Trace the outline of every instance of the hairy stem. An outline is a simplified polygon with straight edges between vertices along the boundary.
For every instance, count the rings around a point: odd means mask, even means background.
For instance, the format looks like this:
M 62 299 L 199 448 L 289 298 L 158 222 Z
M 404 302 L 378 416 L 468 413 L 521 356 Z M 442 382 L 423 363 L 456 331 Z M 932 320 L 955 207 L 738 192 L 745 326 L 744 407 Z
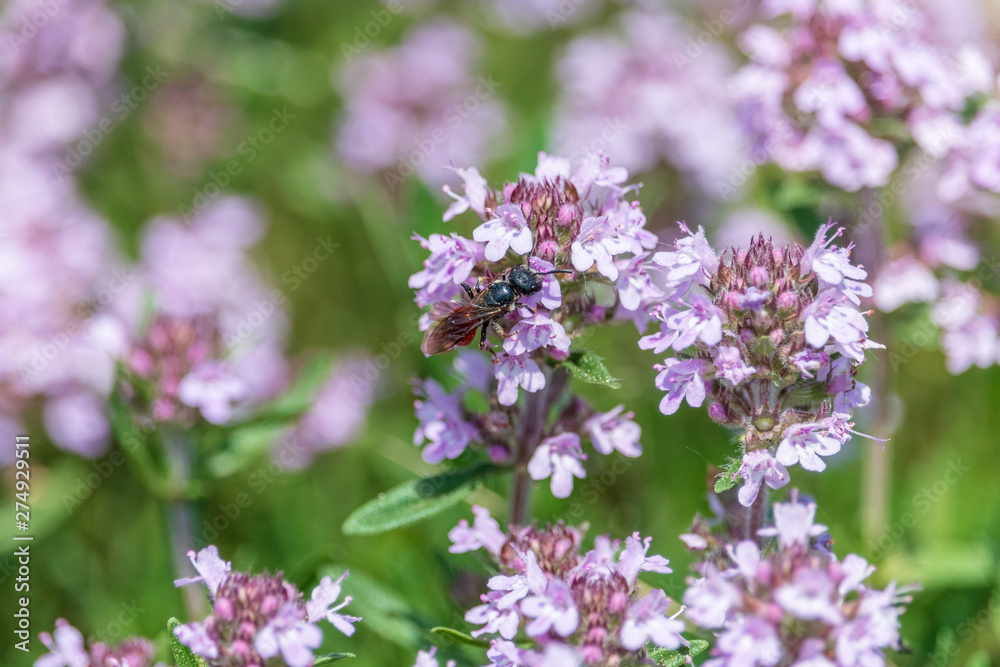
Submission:
M 753 541 L 759 546 L 763 546 L 763 539 L 758 535 L 758 531 L 763 528 L 766 517 L 769 494 L 769 487 L 765 484 L 761 484 L 757 497 L 750 507 L 746 508 L 747 514 L 744 539 Z
M 194 532 L 196 508 L 191 500 L 183 497 L 176 497 L 167 501 L 168 522 L 174 567 L 178 578 L 194 576 L 195 572 L 187 556 L 188 552 L 195 549 Z M 169 465 L 173 477 L 179 487 L 184 488 L 190 476 L 192 449 L 190 440 L 180 433 L 166 433 L 164 439 L 164 444 Z M 183 586 L 182 592 L 188 617 L 194 619 L 202 619 L 210 612 L 200 588 L 196 586 Z
M 518 448 L 516 465 L 511 487 L 509 521 L 513 525 L 524 525 L 528 522 L 531 496 L 534 485 L 528 474 L 527 465 L 542 439 L 550 409 L 558 400 L 566 386 L 568 378 L 567 371 L 560 367 L 550 372 L 546 371 L 547 378 L 545 388 L 535 394 L 528 394 L 521 410 L 520 432 L 518 438 Z

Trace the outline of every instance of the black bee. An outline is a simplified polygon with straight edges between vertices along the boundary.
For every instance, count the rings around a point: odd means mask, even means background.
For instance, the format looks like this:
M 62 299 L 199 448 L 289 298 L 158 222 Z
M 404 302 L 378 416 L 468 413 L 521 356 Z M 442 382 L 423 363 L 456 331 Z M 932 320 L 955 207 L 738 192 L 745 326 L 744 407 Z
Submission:
M 502 338 L 510 336 L 501 327 L 497 321 L 519 307 L 527 307 L 534 313 L 535 309 L 519 301 L 521 297 L 535 294 L 541 290 L 542 284 L 541 276 L 557 273 L 573 273 L 569 270 L 561 269 L 538 273 L 525 265 L 508 268 L 497 278 L 491 281 L 481 278 L 474 288 L 462 283 L 468 299 L 460 302 L 439 301 L 431 308 L 430 315 L 434 322 L 426 332 L 420 349 L 427 355 L 445 352 L 458 345 L 462 346 L 470 344 L 475 337 L 476 331 L 481 328 L 479 345 L 481 350 L 487 350 L 487 328 L 491 325 Z

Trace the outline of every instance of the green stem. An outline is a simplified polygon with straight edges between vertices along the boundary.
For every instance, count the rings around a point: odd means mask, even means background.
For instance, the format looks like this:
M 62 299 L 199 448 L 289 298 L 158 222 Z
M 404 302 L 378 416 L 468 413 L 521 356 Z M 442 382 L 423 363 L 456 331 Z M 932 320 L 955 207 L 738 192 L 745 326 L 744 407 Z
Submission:
M 520 432 L 518 439 L 518 457 L 511 488 L 509 522 L 514 525 L 524 525 L 528 522 L 531 496 L 534 484 L 527 472 L 527 465 L 542 439 L 550 409 L 560 397 L 568 382 L 568 373 L 564 368 L 559 367 L 550 372 L 546 371 L 546 387 L 536 394 L 527 394 L 521 412 Z

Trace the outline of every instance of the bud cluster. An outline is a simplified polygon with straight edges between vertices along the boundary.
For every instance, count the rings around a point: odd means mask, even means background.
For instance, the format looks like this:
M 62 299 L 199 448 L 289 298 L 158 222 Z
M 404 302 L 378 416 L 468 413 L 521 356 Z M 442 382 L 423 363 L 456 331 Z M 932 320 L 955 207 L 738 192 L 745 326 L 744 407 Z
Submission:
M 126 388 L 135 403 L 147 409 L 157 422 L 169 421 L 188 426 L 195 421 L 197 408 L 211 423 L 225 423 L 231 416 L 233 403 L 246 397 L 248 387 L 219 358 L 222 354 L 221 339 L 215 317 L 210 315 L 179 316 L 162 314 L 155 317 L 143 338 L 134 342 L 127 356 L 127 366 L 133 376 Z
M 313 663 L 313 650 L 322 643 L 322 631 L 315 623 L 324 617 L 347 636 L 354 633 L 353 623 L 362 619 L 336 613 L 351 601 L 350 595 L 339 605 L 333 606 L 340 594 L 340 585 L 347 573 L 335 581 L 326 576 L 314 590 L 308 603 L 294 585 L 285 581 L 280 573 L 255 575 L 231 571 L 231 563 L 221 560 L 216 547 L 210 546 L 197 553 L 188 554 L 200 576 L 177 580 L 176 587 L 200 581 L 208 587 L 213 599 L 213 613 L 203 621 L 178 626 L 175 630 L 176 637 L 196 654 L 206 659 L 208 667 L 246 667 L 264 665 L 268 659 L 278 656 L 290 667 L 310 667 Z
M 151 667 L 154 650 L 153 643 L 143 638 L 127 638 L 115 646 L 100 642 L 91 642 L 88 652 L 82 633 L 64 619 L 57 618 L 54 633 L 40 632 L 40 640 L 50 651 L 35 662 L 37 667 L 52 667 L 58 665 L 64 665 L 71 667 Z
M 675 242 L 675 251 L 654 254 L 652 261 L 665 268 L 668 287 L 674 290 L 669 299 L 652 310 L 661 331 L 642 338 L 639 347 L 661 353 L 671 348 L 679 354 L 654 367 L 660 372 L 655 385 L 666 393 L 659 407 L 664 414 L 673 414 L 683 401 L 697 408 L 709 397 L 708 411 L 711 419 L 739 431 L 742 458 L 739 470 L 730 470 L 730 479 L 744 478 L 739 500 L 748 507 L 755 500 L 762 480 L 775 489 L 789 482 L 785 466 L 798 463 L 808 470 L 823 471 L 825 464 L 821 457 L 836 453 L 851 436 L 853 424 L 849 421 L 853 408 L 868 404 L 870 389 L 854 379 L 857 367 L 865 360 L 865 349 L 881 346 L 868 339 L 866 318 L 858 309 L 860 297 L 872 295 L 863 268 L 849 264 L 850 248 L 827 247 L 840 232 L 826 238 L 832 224 L 823 225 L 809 249 L 788 245 L 780 247 L 758 235 L 747 248 L 729 248 L 720 258 L 710 247 L 701 228 L 694 235 L 681 223 L 686 236 Z
M 673 650 L 688 643 L 680 636 L 685 624 L 666 613 L 672 603 L 660 588 L 639 596 L 636 583 L 640 572 L 671 573 L 667 560 L 660 556 L 647 556 L 651 538 L 641 539 L 637 532 L 625 540 L 624 550 L 620 541 L 599 535 L 592 550 L 580 554 L 583 532 L 560 523 L 553 526 L 511 526 L 505 535 L 486 509 L 474 505 L 475 521 L 471 527 L 464 519 L 449 534 L 454 554 L 485 548 L 502 572 L 488 581 L 490 592 L 480 596 L 483 604 L 468 611 L 466 621 L 482 626 L 471 635 L 498 634 L 488 654 L 492 665 L 639 665 L 645 660 L 647 643 Z M 512 641 L 522 629 L 534 642 L 534 649 L 521 649 Z

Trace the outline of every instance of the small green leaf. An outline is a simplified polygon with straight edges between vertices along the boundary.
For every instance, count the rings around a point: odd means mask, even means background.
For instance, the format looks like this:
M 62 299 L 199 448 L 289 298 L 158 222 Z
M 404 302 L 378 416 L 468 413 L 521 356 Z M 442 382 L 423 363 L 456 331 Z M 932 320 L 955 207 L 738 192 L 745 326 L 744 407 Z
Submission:
M 462 501 L 481 480 L 496 469 L 494 465 L 481 463 L 459 470 L 451 471 L 427 478 L 409 480 L 359 507 L 345 521 L 342 528 L 344 535 L 375 535 L 412 524 L 435 515 Z
M 483 648 L 490 648 L 491 642 L 474 638 L 472 636 L 455 629 L 440 626 L 431 629 L 431 633 L 449 640 L 455 643 L 460 644 Z
M 736 485 L 737 476 L 734 474 L 733 465 L 732 463 L 716 477 L 714 488 L 715 494 L 720 494 L 732 488 Z
M 680 667 L 686 664 L 689 656 L 692 657 L 697 655 L 707 649 L 709 645 L 708 641 L 700 640 L 691 640 L 689 646 L 683 646 L 677 650 L 668 650 L 650 645 L 648 652 L 649 656 L 654 660 L 662 667 Z
M 168 630 L 170 646 L 176 663 L 176 667 L 207 667 L 203 659 L 193 653 L 187 646 L 180 642 L 175 633 L 175 629 L 182 624 L 177 618 L 170 618 L 168 622 Z
M 570 356 L 567 360 L 563 361 L 562 365 L 569 369 L 573 376 L 587 383 L 607 386 L 613 389 L 617 389 L 621 387 L 620 381 L 612 376 L 605 365 L 602 358 L 591 352 L 582 352 Z
M 357 656 L 352 653 L 334 653 L 325 655 L 316 658 L 313 663 L 313 667 L 317 667 L 347 658 L 353 658 Z

